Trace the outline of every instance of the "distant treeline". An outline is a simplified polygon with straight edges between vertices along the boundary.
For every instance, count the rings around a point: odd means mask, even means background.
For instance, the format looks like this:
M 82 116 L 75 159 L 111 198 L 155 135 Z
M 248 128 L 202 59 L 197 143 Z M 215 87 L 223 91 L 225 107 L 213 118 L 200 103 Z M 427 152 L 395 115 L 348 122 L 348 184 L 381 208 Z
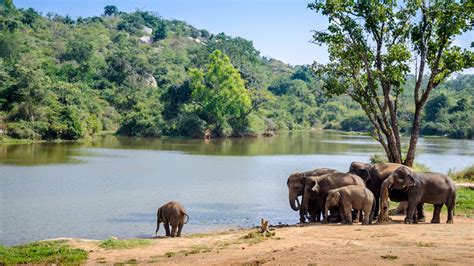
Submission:
M 370 124 L 359 106 L 346 97 L 329 98 L 325 96 L 319 81 L 311 71 L 310 66 L 291 66 L 280 61 L 261 56 L 250 41 L 222 33 L 215 35 L 178 20 L 166 20 L 150 12 L 138 11 L 131 13 L 120 12 L 113 6 L 106 7 L 103 16 L 76 19 L 49 13 L 44 17 L 32 9 L 18 9 L 8 5 L 1 8 L 0 27 L 0 115 L 6 125 L 6 133 L 13 138 L 44 139 L 77 139 L 93 135 L 102 131 L 112 131 L 122 135 L 156 137 L 164 135 L 175 136 L 202 137 L 206 134 L 217 136 L 237 136 L 256 135 L 265 131 L 307 129 L 314 127 L 350 131 L 371 131 Z M 466 138 L 473 138 L 474 126 L 473 111 L 474 75 L 461 75 L 439 87 L 426 105 L 422 134 Z M 409 128 L 413 110 L 399 110 L 402 132 Z M 414 100 L 407 95 L 401 100 L 407 103 Z M 405 84 L 406 90 L 413 88 L 413 84 Z

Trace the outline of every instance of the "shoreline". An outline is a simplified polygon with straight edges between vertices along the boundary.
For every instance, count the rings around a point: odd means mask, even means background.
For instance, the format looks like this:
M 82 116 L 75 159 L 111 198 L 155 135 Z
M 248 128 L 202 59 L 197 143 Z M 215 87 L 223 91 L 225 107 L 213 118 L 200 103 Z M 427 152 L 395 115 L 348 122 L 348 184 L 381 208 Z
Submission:
M 256 265 L 265 263 L 274 264 L 319 264 L 323 263 L 336 264 L 342 263 L 357 264 L 458 264 L 471 265 L 474 260 L 474 219 L 455 215 L 454 224 L 439 224 L 421 223 L 417 225 L 408 225 L 403 223 L 403 216 L 392 216 L 393 221 L 388 224 L 377 224 L 366 226 L 355 224 L 351 226 L 336 224 L 293 224 L 270 228 L 276 235 L 269 237 L 264 237 L 257 233 L 257 228 L 230 229 L 201 234 L 185 234 L 179 238 L 162 237 L 146 239 L 145 244 L 134 247 L 104 247 L 101 240 L 69 238 L 56 238 L 42 241 L 62 240 L 72 248 L 84 250 L 88 253 L 85 265 L 102 263 L 111 264 L 122 263 L 126 264 L 195 265 Z M 442 212 L 442 222 L 446 220 L 446 214 Z M 116 239 L 117 243 L 130 241 Z

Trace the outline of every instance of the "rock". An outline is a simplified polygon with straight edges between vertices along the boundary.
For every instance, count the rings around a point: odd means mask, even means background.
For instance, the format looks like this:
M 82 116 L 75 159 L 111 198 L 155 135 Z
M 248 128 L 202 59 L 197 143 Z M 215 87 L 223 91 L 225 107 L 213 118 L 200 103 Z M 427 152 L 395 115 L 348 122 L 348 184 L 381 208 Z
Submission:
M 152 40 L 150 36 L 143 36 L 139 38 L 140 41 L 147 44 L 151 44 L 152 42 Z
M 151 36 L 153 32 L 154 31 L 150 28 L 145 26 L 144 25 L 143 30 L 147 36 L 148 35 Z

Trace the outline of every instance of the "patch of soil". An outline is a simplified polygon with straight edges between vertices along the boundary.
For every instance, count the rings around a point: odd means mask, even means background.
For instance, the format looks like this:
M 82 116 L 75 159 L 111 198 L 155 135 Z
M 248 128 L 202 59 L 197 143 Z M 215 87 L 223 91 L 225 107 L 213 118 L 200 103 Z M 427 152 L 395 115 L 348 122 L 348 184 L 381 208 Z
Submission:
M 179 238 L 154 238 L 151 245 L 134 249 L 116 250 L 106 250 L 98 247 L 99 241 L 73 239 L 68 241 L 71 245 L 89 251 L 89 257 L 87 264 L 108 263 L 129 263 L 169 265 L 230 265 L 289 264 L 296 265 L 323 264 L 437 264 L 474 265 L 474 219 L 455 216 L 454 224 L 434 224 L 424 223 L 411 225 L 403 224 L 403 216 L 394 216 L 390 224 L 363 226 L 359 224 L 350 226 L 337 224 L 310 224 L 273 228 L 276 235 L 270 238 L 260 239 L 248 239 L 244 237 L 257 229 L 240 230 L 210 234 L 190 235 Z M 445 214 L 441 220 L 446 221 Z

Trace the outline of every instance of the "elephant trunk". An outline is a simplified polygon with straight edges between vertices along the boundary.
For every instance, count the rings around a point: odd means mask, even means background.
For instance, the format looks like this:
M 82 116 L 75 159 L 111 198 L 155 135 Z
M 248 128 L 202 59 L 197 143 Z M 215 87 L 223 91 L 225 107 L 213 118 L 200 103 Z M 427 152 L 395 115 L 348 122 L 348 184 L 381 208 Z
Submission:
M 330 201 L 326 200 L 324 211 L 323 218 L 324 216 L 323 223 L 327 223 L 328 222 L 329 208 L 331 207 L 329 202 Z
M 294 196 L 290 194 L 289 197 L 289 203 L 291 207 L 294 211 L 299 211 L 301 207 L 301 205 L 298 198 L 298 195 Z M 295 203 L 296 201 L 296 205 Z
M 308 188 L 306 188 L 303 195 L 303 201 L 301 206 L 302 212 L 302 213 L 306 215 L 308 211 L 308 207 L 310 198 L 311 197 L 310 193 L 313 192 Z
M 389 190 L 390 188 L 393 184 L 393 178 L 394 177 L 390 176 L 382 183 L 381 188 L 381 194 L 380 198 L 381 204 L 381 208 L 377 223 L 380 223 L 388 221 L 388 217 L 389 199 Z

